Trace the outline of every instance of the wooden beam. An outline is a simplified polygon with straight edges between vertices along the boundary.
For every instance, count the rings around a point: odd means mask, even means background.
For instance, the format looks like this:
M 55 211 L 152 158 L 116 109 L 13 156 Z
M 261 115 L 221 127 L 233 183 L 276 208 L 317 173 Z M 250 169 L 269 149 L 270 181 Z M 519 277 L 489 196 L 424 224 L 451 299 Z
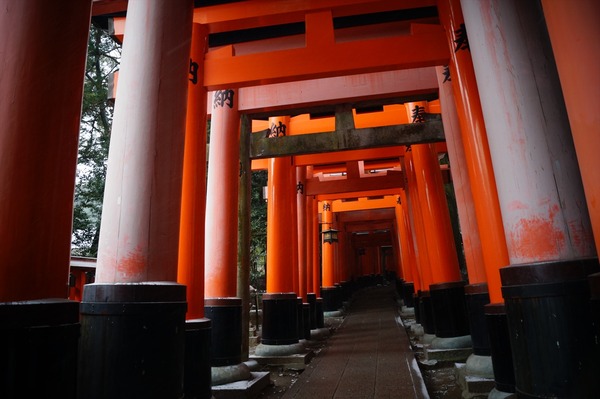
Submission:
M 357 179 L 349 179 L 329 180 L 321 181 L 317 178 L 307 180 L 305 185 L 306 195 L 332 194 L 336 194 L 368 191 L 372 190 L 393 189 L 400 189 L 404 187 L 404 180 L 402 172 L 389 172 L 383 176 L 364 177 Z
M 316 195 L 316 199 L 320 201 L 331 201 L 339 199 L 349 199 L 365 197 L 374 196 L 399 195 L 402 189 L 398 187 L 399 188 L 379 189 L 367 191 L 353 192 L 344 193 L 328 194 L 322 194 Z
M 357 248 L 360 247 L 369 247 L 374 246 L 389 245 L 392 243 L 391 239 L 391 235 L 390 230 L 386 232 L 377 232 L 366 234 L 352 234 L 352 245 Z
M 336 213 L 343 212 L 347 212 L 359 210 L 377 209 L 388 208 L 394 208 L 396 205 L 396 197 L 392 195 L 381 198 L 375 199 L 362 198 L 357 201 L 346 201 L 336 200 L 332 202 L 332 211 Z
M 352 233 L 353 232 L 365 232 L 381 230 L 388 230 L 393 228 L 393 221 L 378 221 L 376 222 L 364 222 L 348 223 L 344 223 L 344 231 Z
M 317 133 L 306 135 L 288 136 L 269 139 L 267 131 L 252 135 L 251 152 L 251 159 L 267 158 L 296 155 L 321 153 L 382 147 L 397 146 L 444 141 L 443 125 L 440 118 L 437 116 L 424 123 L 397 125 L 358 129 L 336 130 L 335 132 Z
M 204 82 L 209 90 L 227 89 L 271 83 L 382 71 L 414 68 L 443 65 L 449 61 L 449 51 L 445 34 L 442 28 L 431 31 L 412 34 L 344 42 L 308 40 L 318 35 L 311 29 L 315 29 L 330 38 L 331 24 L 325 26 L 313 23 L 312 18 L 322 22 L 321 13 L 306 15 L 307 39 L 307 47 L 269 51 L 235 56 L 234 46 L 228 46 L 214 55 L 208 53 L 204 63 Z
M 266 26 L 304 21 L 305 13 L 317 10 L 331 9 L 335 18 L 339 17 L 414 8 L 437 6 L 435 0 L 413 0 L 409 2 L 399 2 L 395 0 L 319 0 L 318 2 L 301 0 L 255 0 L 251 2 L 244 1 L 197 8 L 194 14 L 194 22 L 208 25 L 210 33 L 214 33 L 234 30 L 249 29 Z
M 380 208 L 382 209 L 367 210 L 344 212 L 336 214 L 337 221 L 341 223 L 345 223 L 360 222 L 370 221 L 374 222 L 395 220 L 395 208 Z

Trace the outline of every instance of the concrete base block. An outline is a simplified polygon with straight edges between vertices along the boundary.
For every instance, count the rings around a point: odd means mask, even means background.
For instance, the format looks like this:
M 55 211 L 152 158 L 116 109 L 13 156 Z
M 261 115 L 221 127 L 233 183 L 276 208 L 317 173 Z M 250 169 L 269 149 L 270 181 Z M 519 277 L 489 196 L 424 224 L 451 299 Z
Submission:
M 495 383 L 494 379 L 471 376 L 467 375 L 467 367 L 465 363 L 457 363 L 455 366 L 456 377 L 462 389 L 462 399 L 483 399 L 487 398 L 490 391 L 495 387 Z
M 251 377 L 251 373 L 249 367 L 244 363 L 240 363 L 240 364 L 228 366 L 214 367 L 211 368 L 211 386 L 220 385 L 232 383 L 238 381 L 249 380 Z
M 343 317 L 344 313 L 345 312 L 341 309 L 337 309 L 339 310 L 331 311 L 324 311 L 324 316 L 325 318 L 338 317 Z
M 244 362 L 243 363 L 252 371 L 257 371 L 260 369 L 260 365 L 257 361 L 253 360 L 248 360 Z
M 261 357 L 268 357 L 273 356 L 277 357 L 294 355 L 297 354 L 301 354 L 306 352 L 305 346 L 298 342 L 293 344 L 283 345 L 275 345 L 259 344 L 255 349 L 255 355 Z
M 400 313 L 401 317 L 406 318 L 414 318 L 415 316 L 414 307 L 412 307 L 402 306 L 401 309 Z
M 286 369 L 299 370 L 303 370 L 315 354 L 311 351 L 306 349 L 302 344 L 298 343 L 299 344 L 285 345 L 267 345 L 261 344 L 257 346 L 254 355 L 250 355 L 250 359 L 256 361 L 262 365 L 271 365 L 282 366 Z
M 431 349 L 472 349 L 472 341 L 470 335 L 463 336 L 446 338 L 434 337 L 436 338 L 432 340 L 431 345 Z
M 466 362 L 466 375 L 474 377 L 479 377 L 481 378 L 494 380 L 493 366 L 491 356 L 483 356 L 471 354 Z
M 511 393 L 500 391 L 495 388 L 489 393 L 489 394 L 487 398 L 490 399 L 513 399 L 517 398 L 515 393 Z
M 263 389 L 265 389 L 270 383 L 270 372 L 251 372 L 251 379 L 214 386 L 212 388 L 212 393 L 215 399 L 253 399 L 257 397 Z
M 311 330 L 311 340 L 320 341 L 327 339 L 331 334 L 330 330 L 327 328 L 317 328 L 319 329 L 315 329 Z
M 424 355 L 427 360 L 435 360 L 443 362 L 465 362 L 472 352 L 472 348 L 450 349 L 432 349 L 429 345 L 424 345 Z
M 422 325 L 417 323 L 410 325 L 410 332 L 415 336 L 423 336 L 424 334 L 424 329 Z
M 424 345 L 431 345 L 433 341 L 437 338 L 434 334 L 430 334 L 424 333 L 421 337 L 419 341 Z

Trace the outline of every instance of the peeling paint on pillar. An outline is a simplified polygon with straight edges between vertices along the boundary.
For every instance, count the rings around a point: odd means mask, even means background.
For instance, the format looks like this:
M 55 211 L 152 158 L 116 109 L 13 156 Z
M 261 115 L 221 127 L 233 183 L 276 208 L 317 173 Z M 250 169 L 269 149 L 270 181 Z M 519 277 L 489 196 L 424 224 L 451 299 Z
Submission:
M 463 13 L 469 35 L 471 51 L 479 88 L 494 170 L 511 264 L 548 260 L 571 259 L 595 254 L 588 214 L 566 113 L 545 27 L 538 23 L 544 18 L 534 3 L 508 0 L 480 1 L 462 0 Z

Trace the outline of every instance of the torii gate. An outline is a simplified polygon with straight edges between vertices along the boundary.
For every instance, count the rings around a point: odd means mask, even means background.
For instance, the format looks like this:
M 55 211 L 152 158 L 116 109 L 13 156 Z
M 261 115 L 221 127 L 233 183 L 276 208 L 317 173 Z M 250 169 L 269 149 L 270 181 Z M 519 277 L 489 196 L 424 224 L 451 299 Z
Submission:
M 579 8 L 543 0 L 543 14 L 525 2 L 492 0 L 488 3 L 452 0 L 404 2 L 372 0 L 328 0 L 318 4 L 293 0 L 290 9 L 268 0 L 193 8 L 194 1 L 66 1 L 59 7 L 46 1 L 14 2 L 4 0 L 0 26 L 3 50 L 7 53 L 0 83 L 0 105 L 2 198 L 8 199 L 0 210 L 2 273 L 0 296 L 7 314 L 32 314 L 9 333 L 18 338 L 31 326 L 49 325 L 63 353 L 76 353 L 77 336 L 59 333 L 65 324 L 77 325 L 72 304 L 46 299 L 66 296 L 66 285 L 60 281 L 68 275 L 69 227 L 75 158 L 77 107 L 85 55 L 85 34 L 91 13 L 127 12 L 127 27 L 119 97 L 115 117 L 101 243 L 97 284 L 87 286 L 82 307 L 83 389 L 90 389 L 84 397 L 109 397 L 130 392 L 151 397 L 181 396 L 186 298 L 197 319 L 202 317 L 200 280 L 193 278 L 200 256 L 192 250 L 189 266 L 179 263 L 180 241 L 197 242 L 202 215 L 179 221 L 182 212 L 201 210 L 203 172 L 186 174 L 195 156 L 184 155 L 184 145 L 202 124 L 203 112 L 188 113 L 187 129 L 185 109 L 206 109 L 206 96 L 186 97 L 186 87 L 194 83 L 197 90 L 231 90 L 249 86 L 393 70 L 449 65 L 463 145 L 491 301 L 502 302 L 501 286 L 532 285 L 523 270 L 532 271 L 546 283 L 561 283 L 573 276 L 581 287 L 589 273 L 599 269 L 591 225 L 598 243 L 597 168 L 593 167 L 598 146 L 598 137 L 586 134 L 597 127 L 598 93 L 582 97 L 576 87 L 593 87 L 598 61 L 597 3 L 584 0 Z M 567 382 L 556 390 L 553 375 L 523 366 L 516 370 L 516 388 L 530 396 L 586 395 L 592 384 L 575 384 L 577 363 L 592 371 L 590 360 L 577 358 L 586 348 L 575 347 L 562 361 Z M 555 343 L 591 342 L 586 317 L 564 312 L 556 316 L 573 327 L 554 333 L 543 325 L 543 344 L 537 348 L 519 341 L 512 351 L 518 362 L 558 355 Z M 94 344 L 89 322 L 118 309 L 124 315 L 116 340 L 127 338 L 126 330 L 151 328 L 154 336 L 118 341 L 124 358 L 105 359 L 93 355 L 108 352 L 115 340 L 107 340 L 102 348 Z M 58 396 L 74 396 L 73 360 L 58 368 L 40 351 L 41 369 L 34 373 Z M 227 33 L 282 24 L 286 37 L 254 43 L 227 43 Z M 238 105 L 228 96 L 217 104 L 231 108 L 214 129 L 230 138 L 237 137 Z M 506 311 L 511 331 L 527 334 L 514 316 L 529 309 L 506 288 Z M 356 16 L 394 14 L 398 19 L 381 26 L 356 26 Z M 47 36 L 70 44 L 60 62 L 52 61 L 55 48 L 39 40 Z M 201 49 L 197 75 L 188 81 L 191 30 L 193 49 Z M 38 106 L 39 93 L 56 93 L 69 100 Z M 549 44 L 553 46 L 562 82 L 547 63 Z M 123 359 L 148 359 L 142 376 Z M 529 22 L 542 20 L 546 16 L 551 39 L 539 35 L 538 25 Z M 414 150 L 405 159 L 407 170 L 418 164 L 421 154 Z M 224 42 L 207 52 L 203 50 L 208 34 Z M 38 66 L 43 64 L 53 79 L 39 79 Z M 546 310 L 523 315 L 534 324 Z M 555 101 L 564 92 L 569 114 Z M 420 206 L 416 192 L 406 198 L 409 205 Z M 570 43 L 582 41 L 586 47 L 574 53 Z M 44 117 L 31 118 L 30 109 L 45 110 Z M 222 290 L 233 299 L 230 286 L 208 284 Z M 21 358 L 22 344 L 8 349 Z M 282 110 L 266 110 L 269 116 L 286 115 Z M 29 368 L 16 370 L 16 375 L 31 375 Z M 476 35 L 467 43 L 465 26 Z M 188 322 L 188 331 L 197 331 L 197 323 Z M 193 288 L 186 294 L 178 280 Z M 576 304 L 585 308 L 586 298 L 581 296 Z M 138 325 L 132 322 L 142 313 L 144 321 Z M 41 130 L 52 140 L 39 140 Z M 149 361 L 150 350 L 161 355 Z M 592 215 L 592 226 L 587 215 L 586 202 Z M 167 321 L 162 310 L 175 316 Z M 228 273 L 230 264 L 217 267 Z M 224 151 L 221 160 L 231 160 Z

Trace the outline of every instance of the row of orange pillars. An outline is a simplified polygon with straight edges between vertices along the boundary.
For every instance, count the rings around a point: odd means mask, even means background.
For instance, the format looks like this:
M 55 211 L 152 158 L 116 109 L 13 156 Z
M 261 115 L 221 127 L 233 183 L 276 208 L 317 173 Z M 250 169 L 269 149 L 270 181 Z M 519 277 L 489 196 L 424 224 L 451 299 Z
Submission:
M 108 171 L 96 282 L 85 287 L 82 304 L 64 300 L 70 255 L 71 221 L 82 85 L 91 2 L 72 0 L 64 8 L 41 1 L 3 3 L 0 25 L 3 60 L 0 83 L 0 297 L 1 395 L 8 398 L 46 396 L 93 398 L 136 397 L 161 398 L 210 397 L 210 385 L 193 386 L 209 379 L 206 360 L 213 334 L 231 334 L 229 321 L 239 317 L 240 284 L 235 282 L 237 236 L 227 226 L 238 223 L 236 186 L 241 168 L 217 161 L 231 158 L 225 152 L 239 150 L 238 136 L 213 133 L 206 205 L 203 153 L 205 90 L 187 79 L 190 57 L 189 37 L 203 37 L 198 25 L 192 29 L 191 2 L 157 2 L 149 13 L 147 1 L 130 2 Z M 466 173 L 473 201 L 465 206 L 476 219 L 467 226 L 477 229 L 479 239 L 462 226 L 470 288 L 461 287 L 452 256 L 434 252 L 439 241 L 450 238 L 427 228 L 439 224 L 428 201 L 413 201 L 409 183 L 408 206 L 431 208 L 432 215 L 422 231 L 415 223 L 415 270 L 400 244 L 403 277 L 431 296 L 445 285 L 483 295 L 485 281 L 490 303 L 483 314 L 493 323 L 488 332 L 506 336 L 497 353 L 489 340 L 494 371 L 507 354 L 512 356 L 512 383 L 495 374 L 498 389 L 515 390 L 520 397 L 598 397 L 598 292 L 591 299 L 589 281 L 598 285 L 597 249 L 599 245 L 598 172 L 594 162 L 598 147 L 598 43 L 597 5 L 592 1 L 569 4 L 543 0 L 543 19 L 533 2 L 497 1 L 490 8 L 483 2 L 463 0 L 464 20 L 456 1 L 439 2 L 440 17 L 449 35 L 451 83 L 441 84 L 442 109 L 456 108 L 456 130 L 463 141 L 466 166 L 457 170 Z M 234 96 L 216 104 L 212 120 L 214 133 L 238 129 Z M 294 290 L 287 271 L 289 259 L 273 264 L 267 294 L 284 296 Z M 224 368 L 239 362 L 237 345 L 231 357 L 224 356 Z M 541 37 L 536 24 L 545 18 L 550 38 Z M 222 318 L 213 315 L 211 330 L 206 316 L 209 312 L 233 313 Z M 469 46 L 461 38 L 463 21 L 469 28 Z M 193 58 L 201 59 L 204 49 L 195 41 Z M 152 35 L 147 26 L 159 27 L 170 35 Z M 406 166 L 417 162 L 418 152 L 414 147 Z M 271 337 L 276 347 L 281 336 L 274 330 Z M 427 250 L 418 244 L 425 234 Z M 428 258 L 430 268 L 418 264 Z M 277 201 L 278 190 L 268 200 Z M 566 110 L 559 99 L 564 95 Z M 584 32 L 573 40 L 571 34 Z

